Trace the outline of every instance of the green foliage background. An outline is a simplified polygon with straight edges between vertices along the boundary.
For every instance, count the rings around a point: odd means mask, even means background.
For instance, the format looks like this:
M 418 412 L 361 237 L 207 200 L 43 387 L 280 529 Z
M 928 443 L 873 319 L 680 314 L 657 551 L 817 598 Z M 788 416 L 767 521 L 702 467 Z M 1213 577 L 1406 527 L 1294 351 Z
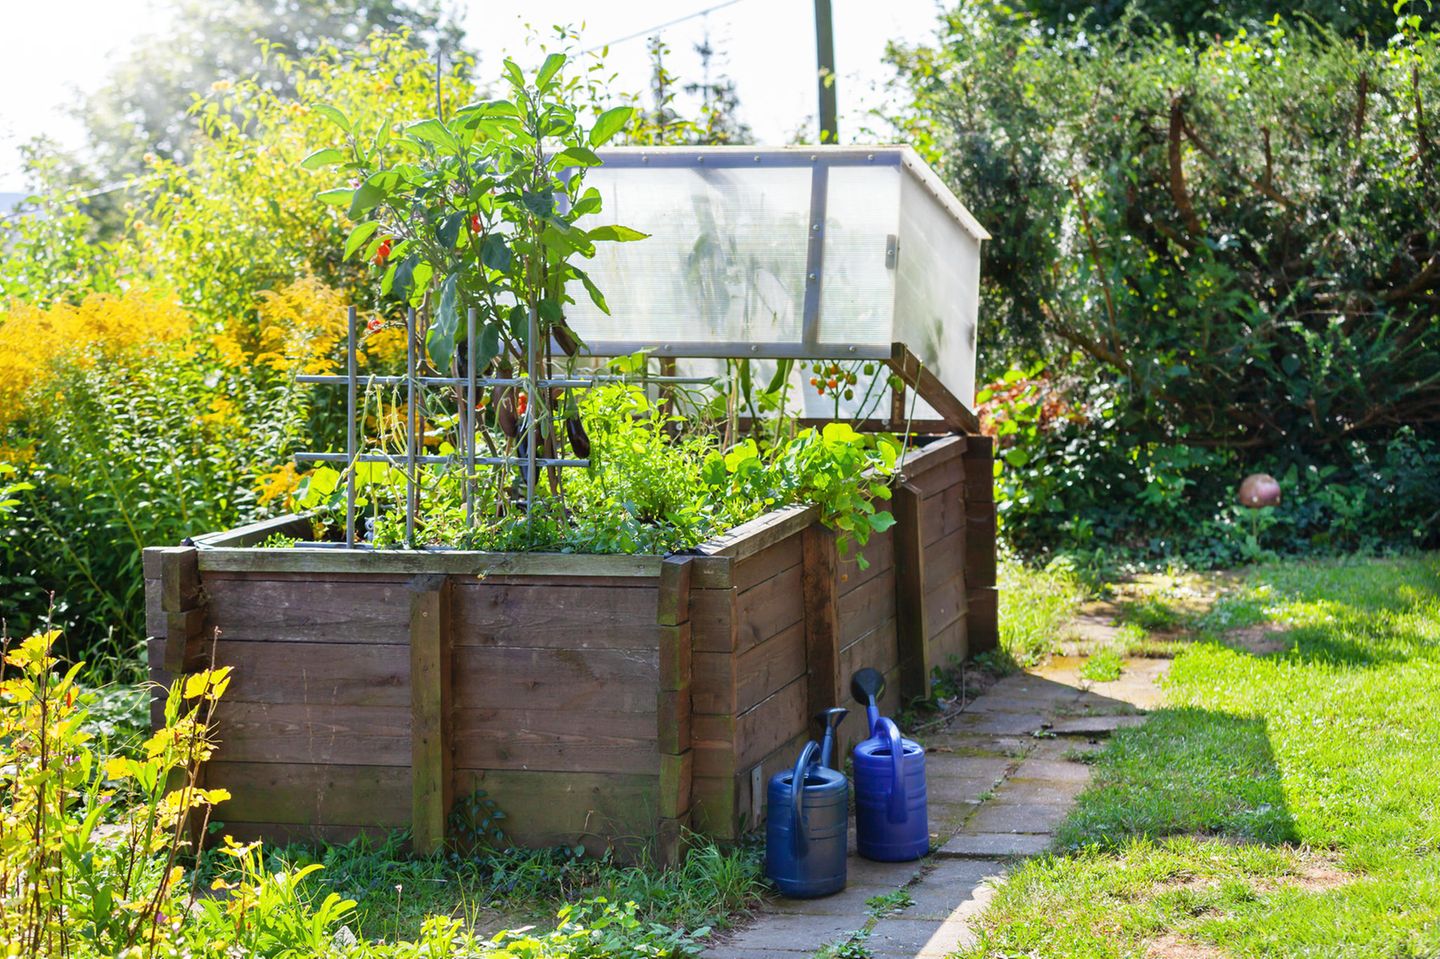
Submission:
M 984 394 L 1003 444 L 1006 536 L 1025 552 L 1104 548 L 1139 557 L 1176 556 L 1212 566 L 1263 553 L 1406 546 L 1435 542 L 1440 509 L 1440 225 L 1439 155 L 1431 113 L 1440 96 L 1440 67 L 1434 37 L 1416 15 L 1389 46 L 1369 47 L 1316 27 L 1281 22 L 1230 37 L 1181 39 L 1167 31 L 1056 32 L 997 4 L 963 3 L 946 16 L 936 43 L 890 51 L 910 99 L 900 128 L 938 167 L 995 237 L 983 264 L 988 376 L 1007 379 Z M 1286 497 L 1283 507 L 1252 519 L 1230 505 L 1240 477 L 1256 469 L 1281 477 Z

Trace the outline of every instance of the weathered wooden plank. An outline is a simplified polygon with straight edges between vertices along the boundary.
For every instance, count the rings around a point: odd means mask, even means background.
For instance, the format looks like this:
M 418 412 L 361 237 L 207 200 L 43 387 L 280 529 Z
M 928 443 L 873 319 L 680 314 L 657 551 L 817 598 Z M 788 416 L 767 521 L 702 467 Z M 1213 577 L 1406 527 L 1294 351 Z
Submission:
M 507 769 L 656 775 L 659 769 L 656 736 L 657 719 L 655 711 L 615 711 L 587 710 L 581 713 L 540 708 L 531 709 L 456 708 L 451 719 L 455 767 L 471 769 Z
M 949 426 L 958 431 L 968 433 L 979 433 L 979 418 L 940 381 L 933 370 L 925 365 L 902 343 L 894 343 L 892 349 L 892 356 L 884 362 L 894 373 L 931 406 Z
M 819 519 L 819 507 L 807 505 L 796 505 L 772 511 L 746 523 L 698 547 L 699 552 L 707 555 L 728 556 L 739 561 L 797 533 Z
M 583 843 L 588 851 L 597 854 L 628 838 L 638 843 L 648 842 L 654 832 L 658 806 L 658 780 L 655 775 L 499 770 L 474 770 L 460 767 L 455 774 L 455 790 L 458 797 L 482 788 L 506 815 L 503 826 L 510 842 L 533 847 Z
M 897 522 L 892 529 L 896 541 L 893 592 L 898 650 L 901 669 L 901 691 L 904 698 L 929 696 L 932 664 L 929 658 L 926 592 L 927 559 L 922 522 L 922 497 L 918 490 L 907 483 L 895 489 L 892 505 Z
M 274 534 L 301 539 L 309 539 L 313 532 L 313 520 L 309 513 L 289 515 L 263 520 L 226 531 L 203 534 L 192 538 L 191 542 L 201 547 L 245 547 L 258 546 Z
M 972 658 L 968 640 L 968 616 L 962 615 L 952 622 L 936 632 L 927 641 L 932 661 L 947 667 Z
M 286 643 L 239 641 L 221 641 L 216 648 L 216 664 L 233 666 L 234 671 L 226 699 L 259 703 L 329 703 L 378 706 L 409 706 L 409 654 L 405 646 L 325 643 Z
M 192 547 L 164 547 L 145 551 L 158 558 L 159 571 L 160 607 L 166 622 L 164 664 L 169 673 L 179 673 L 185 671 L 188 643 L 201 635 L 204 614 L 195 615 L 203 606 L 203 597 L 196 558 L 197 550 Z
M 998 648 L 998 592 L 993 586 L 970 589 L 967 595 L 967 638 L 969 655 L 976 656 Z
M 840 675 L 847 685 L 854 672 L 865 667 L 877 669 L 883 674 L 895 669 L 901 662 L 898 651 L 896 622 L 888 619 L 840 652 Z M 858 705 L 849 696 L 841 705 L 854 709 Z
M 965 461 L 962 457 L 956 457 L 923 472 L 907 476 L 905 482 L 918 492 L 922 498 L 941 494 L 953 488 L 957 495 L 963 495 L 964 467 Z
M 216 576 L 206 578 L 207 626 L 221 629 L 225 641 L 243 641 L 301 643 L 316 642 L 406 644 L 409 637 L 409 594 L 403 582 L 336 582 L 318 578 L 282 581 Z
M 997 580 L 996 536 L 996 517 L 993 503 L 968 504 L 965 526 L 965 574 L 966 583 L 972 587 L 995 587 Z
M 808 679 L 802 677 L 773 694 L 749 711 L 736 718 L 734 748 L 737 768 L 747 768 L 798 734 L 809 730 L 809 716 L 816 710 L 810 708 L 811 696 Z M 696 717 L 697 728 L 700 717 Z
M 926 612 L 926 637 L 932 637 L 966 613 L 966 586 L 963 573 L 955 573 L 948 581 L 937 584 L 926 591 L 924 600 Z M 932 661 L 932 666 L 940 663 Z
M 308 824 L 236 822 L 223 817 L 226 802 L 214 813 L 214 821 L 225 823 L 222 835 L 229 836 L 241 843 L 263 841 L 270 847 L 295 843 L 337 845 L 348 843 L 363 835 L 378 843 L 386 839 L 393 827 L 379 826 L 332 825 L 322 826 Z M 209 849 L 219 845 L 218 836 L 206 842 L 204 848 Z
M 727 556 L 691 556 L 692 576 L 691 589 L 722 589 L 732 587 L 733 583 L 734 560 Z
M 738 828 L 740 817 L 736 809 L 736 778 L 732 775 L 728 776 L 703 778 L 697 775 L 692 780 L 691 826 L 697 831 L 716 839 L 731 840 L 738 838 L 740 834 Z M 753 828 L 754 823 L 747 823 L 746 828 Z
M 674 626 L 689 621 L 689 599 L 692 569 L 690 556 L 670 556 L 661 563 L 661 573 L 658 591 L 658 604 L 656 620 L 661 626 Z
M 488 648 L 456 647 L 453 691 L 456 708 L 547 709 L 562 711 L 600 710 L 654 712 L 659 672 L 658 650 L 601 649 L 583 650 L 495 647 Z
M 451 703 L 450 590 L 446 577 L 430 574 L 418 576 L 409 586 L 413 594 L 410 605 L 410 653 L 412 812 L 411 818 L 412 840 L 417 854 L 430 855 L 444 844 L 446 820 L 451 806 Z
M 951 433 L 909 448 L 899 465 L 899 471 L 903 480 L 910 475 L 918 475 L 964 454 L 974 440 L 974 436 L 963 434 Z
M 736 562 L 732 576 L 732 584 L 742 592 L 771 579 L 783 571 L 800 564 L 802 560 L 801 535 L 792 535 L 775 543 L 760 551 Z
M 967 501 L 976 502 L 994 502 L 994 441 L 992 437 L 980 436 L 972 438 L 965 457 L 965 484 Z
M 435 573 L 462 576 L 509 576 L 522 575 L 576 577 L 645 577 L 658 579 L 662 557 L 650 555 L 537 553 L 494 553 L 454 550 L 350 550 L 338 547 L 301 546 L 280 549 L 208 547 L 197 550 L 200 572 L 273 572 L 415 574 Z
M 662 869 L 677 865 L 682 861 L 690 832 L 690 816 L 688 812 L 678 818 L 662 818 L 657 821 L 657 829 L 652 851 L 653 861 Z
M 966 559 L 965 546 L 965 527 L 963 526 L 924 546 L 924 566 L 925 588 L 932 588 L 936 585 L 964 572 Z
M 657 748 L 661 754 L 677 754 L 690 750 L 693 739 L 693 714 L 690 688 L 677 690 L 662 690 L 658 692 L 655 723 L 657 732 Z
M 728 713 L 744 712 L 757 705 L 770 695 L 807 673 L 807 654 L 805 626 L 803 622 L 796 622 L 780 633 L 748 649 L 737 656 L 735 669 L 736 683 L 734 706 Z
M 656 649 L 660 632 L 656 622 L 658 592 L 653 579 L 641 587 L 569 585 L 495 585 L 490 582 L 457 581 L 452 586 L 454 643 L 456 647 L 495 646 L 571 649 Z
M 727 589 L 692 590 L 690 600 L 690 618 L 693 648 L 698 651 L 731 653 L 738 643 L 738 591 L 732 587 Z
M 834 532 L 815 524 L 805 530 L 803 544 L 804 557 L 802 587 L 807 667 L 808 671 L 806 705 L 802 714 L 802 730 L 805 715 L 841 704 L 842 695 L 839 673 L 839 648 L 841 637 L 837 591 L 838 558 Z M 744 740 L 737 740 L 737 749 L 750 750 L 751 746 Z
M 893 539 L 890 531 L 872 534 L 866 546 L 848 557 L 841 557 L 838 569 L 838 590 L 840 597 L 858 588 L 893 566 Z M 858 559 L 862 555 L 869 565 L 866 569 L 860 569 Z M 890 506 L 882 504 L 876 506 L 879 512 L 891 512 Z
M 661 754 L 660 759 L 659 786 L 659 818 L 677 818 L 688 813 L 691 805 L 691 791 L 693 772 L 693 753 L 688 749 L 677 755 Z
M 737 711 L 737 672 L 736 657 L 730 652 L 717 653 L 698 651 L 693 652 L 692 667 L 692 707 L 696 713 L 734 715 Z
M 839 645 L 842 649 L 886 620 L 896 616 L 896 571 L 892 567 L 868 581 L 858 589 L 842 595 L 838 599 L 838 621 L 840 626 Z
M 757 765 L 761 768 L 760 781 L 762 791 L 767 789 L 770 778 L 779 772 L 792 769 L 799 751 L 811 736 L 808 730 L 782 743 L 765 755 L 745 764 L 734 778 L 735 808 L 738 828 L 747 831 L 763 824 L 767 814 L 767 796 L 762 792 L 758 802 L 752 805 L 751 768 Z M 760 815 L 752 820 L 750 813 L 753 808 L 759 808 Z
M 658 688 L 667 691 L 689 689 L 692 683 L 693 663 L 691 628 L 689 622 L 676 626 L 659 627 L 658 660 L 659 664 L 658 679 Z
M 952 487 L 940 493 L 927 497 L 923 500 L 922 515 L 923 519 L 924 541 L 927 547 L 960 529 L 964 528 L 966 520 L 965 504 L 959 493 L 959 487 Z
M 219 743 L 216 760 L 243 762 L 331 763 L 346 765 L 407 766 L 411 758 L 411 714 L 407 707 L 363 707 L 318 703 L 251 703 L 229 700 L 228 694 L 217 705 L 213 721 Z
M 806 618 L 804 570 L 799 564 L 783 570 L 775 576 L 740 593 L 736 599 L 737 635 L 735 653 L 740 654 Z
M 411 810 L 410 768 L 367 765 L 211 762 L 207 764 L 207 788 L 227 788 L 232 797 L 217 807 L 213 817 L 221 821 L 266 822 L 321 826 L 342 825 L 399 828 L 409 825 Z

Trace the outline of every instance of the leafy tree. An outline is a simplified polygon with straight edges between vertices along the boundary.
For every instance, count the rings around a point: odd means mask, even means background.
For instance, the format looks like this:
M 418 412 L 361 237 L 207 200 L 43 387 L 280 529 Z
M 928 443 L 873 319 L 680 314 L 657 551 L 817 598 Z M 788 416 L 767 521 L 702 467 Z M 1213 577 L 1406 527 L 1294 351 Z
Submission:
M 1013 518 L 1012 532 L 1036 544 L 1088 537 L 1174 543 L 1223 511 L 1243 470 L 1323 472 L 1308 488 L 1355 487 L 1350 520 L 1400 539 L 1434 537 L 1433 514 L 1440 508 L 1435 442 L 1440 436 L 1440 298 L 1440 183 L 1433 106 L 1440 98 L 1440 52 L 1418 18 L 1406 23 L 1407 36 L 1380 50 L 1309 28 L 1273 25 L 1261 33 L 1187 44 L 1167 32 L 1146 37 L 1050 35 L 1029 20 L 984 3 L 964 3 L 948 15 L 938 43 L 891 52 L 915 99 L 903 127 L 993 233 L 984 270 L 989 376 L 1038 361 L 1053 370 L 1046 388 L 1062 392 L 1062 412 L 1005 453 L 1029 489 Z M 1332 503 L 1296 521 L 1291 540 L 1317 538 L 1341 519 Z M 1398 496 L 1401 475 L 1422 477 L 1429 462 L 1431 479 Z M 1390 457 L 1405 445 L 1419 469 Z
M 694 46 L 702 61 L 702 80 L 685 82 L 670 71 L 666 63 L 670 50 L 659 36 L 648 39 L 647 48 L 651 58 L 650 109 L 638 111 L 625 135 L 628 142 L 645 145 L 679 144 L 700 145 L 746 144 L 754 142 L 751 128 L 739 118 L 739 100 L 733 79 L 724 74 L 711 78 L 711 65 L 716 52 L 708 37 Z M 692 118 L 683 115 L 676 102 L 680 91 L 701 101 L 698 115 Z
M 283 53 L 292 60 L 314 54 L 329 45 L 358 46 L 372 31 L 408 31 L 418 45 L 452 54 L 459 52 L 463 34 L 458 25 L 442 16 L 440 0 L 235 0 L 222 4 L 201 0 L 171 0 L 164 34 L 142 37 L 129 57 L 116 68 L 109 82 L 87 99 L 79 110 L 100 175 L 108 180 L 143 171 L 145 154 L 183 162 L 191 154 L 197 130 L 185 115 L 193 102 L 216 85 L 255 76 L 259 89 L 281 96 L 294 92 L 294 77 L 276 53 Z
M 1171 29 L 1181 35 L 1208 35 L 1231 36 L 1241 29 L 1257 30 L 1277 16 L 1293 22 L 1310 22 L 1348 37 L 1367 37 L 1372 44 L 1383 45 L 1396 30 L 1396 14 L 1389 0 L 1096 0 L 1023 0 L 1022 6 L 1048 26 L 1063 28 L 1078 26 L 1102 30 L 1137 31 L 1152 26 Z M 1428 10 L 1422 15 L 1432 23 L 1437 22 L 1435 15 Z

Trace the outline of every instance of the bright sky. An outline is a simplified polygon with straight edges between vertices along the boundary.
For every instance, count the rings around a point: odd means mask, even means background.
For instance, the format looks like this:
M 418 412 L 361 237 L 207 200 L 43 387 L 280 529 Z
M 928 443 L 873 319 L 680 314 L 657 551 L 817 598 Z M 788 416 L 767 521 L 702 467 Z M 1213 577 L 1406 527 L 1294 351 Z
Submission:
M 684 80 L 700 79 L 700 68 L 692 46 L 708 33 L 719 55 L 711 71 L 727 73 L 735 80 L 743 117 L 761 142 L 783 143 L 816 112 L 813 0 L 638 0 L 449 0 L 450 7 L 461 12 L 469 46 L 480 53 L 482 75 L 490 77 L 507 51 L 523 61 L 527 24 L 544 29 L 555 23 L 583 25 L 584 42 L 595 46 L 637 33 L 637 37 L 613 44 L 609 61 L 624 88 L 643 90 L 649 80 L 645 38 L 652 27 L 710 7 L 724 6 L 659 31 L 672 52 L 669 68 Z M 43 132 L 72 147 L 80 143 L 80 129 L 63 111 L 82 93 L 101 85 L 111 64 L 143 33 L 163 32 L 165 3 L 151 0 L 0 0 L 0 19 L 6 38 L 0 49 L 0 192 L 24 190 L 16 146 Z M 931 35 L 936 20 L 937 0 L 833 0 L 841 141 L 861 138 L 867 112 L 882 104 L 889 72 L 880 61 L 888 39 L 919 40 Z

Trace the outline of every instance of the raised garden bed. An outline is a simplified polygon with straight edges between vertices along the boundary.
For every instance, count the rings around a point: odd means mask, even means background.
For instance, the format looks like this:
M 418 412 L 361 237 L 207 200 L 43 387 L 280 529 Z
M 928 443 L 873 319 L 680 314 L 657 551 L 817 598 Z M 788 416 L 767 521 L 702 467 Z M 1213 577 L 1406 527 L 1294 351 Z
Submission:
M 219 750 L 204 772 L 205 784 L 233 794 L 219 813 L 235 838 L 345 840 L 361 832 L 411 828 L 418 850 L 441 844 L 454 800 L 481 788 L 507 815 L 502 824 L 510 841 L 530 845 L 565 843 L 630 850 L 652 842 L 662 859 L 673 855 L 685 827 L 727 839 L 759 823 L 764 779 L 789 762 L 819 709 L 844 702 L 850 673 L 872 665 L 889 676 L 887 711 L 928 689 L 931 668 L 996 646 L 995 539 L 991 440 L 974 434 L 934 438 L 906 459 L 890 507 L 898 522 L 866 545 L 869 568 L 838 559 L 833 536 L 805 506 L 772 512 L 684 555 L 665 557 L 349 549 L 334 547 L 257 548 L 270 534 L 305 535 L 309 523 L 293 516 L 145 552 L 151 676 L 159 681 L 211 662 L 236 668 L 217 715 Z M 861 733 L 854 714 L 842 730 L 850 743 Z

